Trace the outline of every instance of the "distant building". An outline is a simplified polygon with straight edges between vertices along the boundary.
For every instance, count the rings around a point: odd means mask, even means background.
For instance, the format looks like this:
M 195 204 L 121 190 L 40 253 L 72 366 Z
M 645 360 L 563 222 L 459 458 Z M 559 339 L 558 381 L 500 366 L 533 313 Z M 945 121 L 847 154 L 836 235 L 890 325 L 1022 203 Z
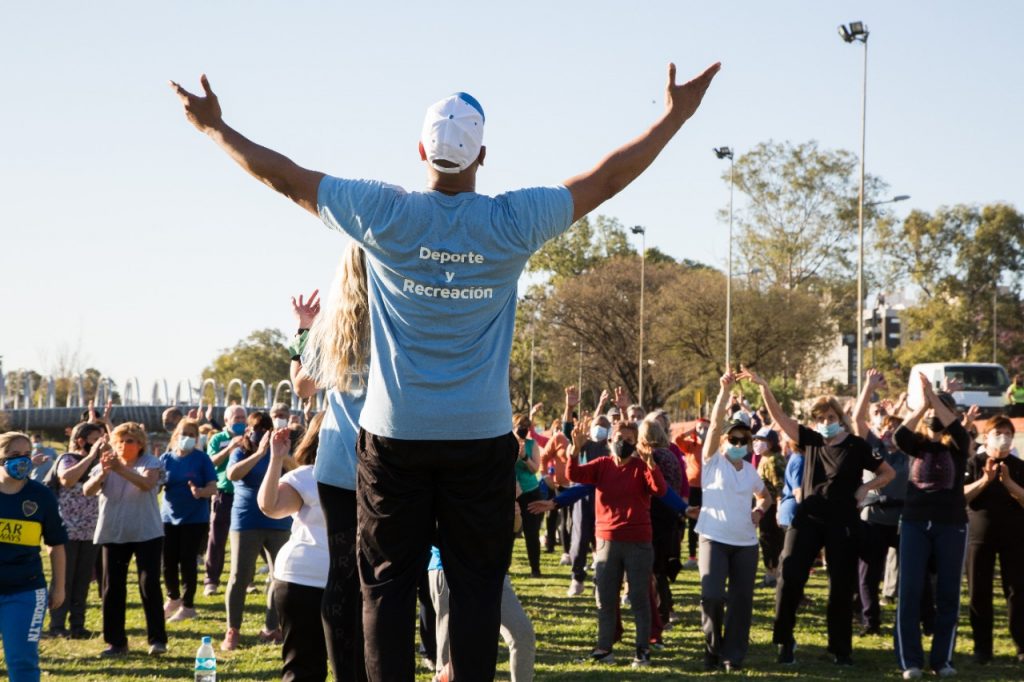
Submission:
M 907 308 L 903 303 L 889 304 L 880 296 L 874 307 L 864 309 L 864 344 L 863 348 L 865 369 L 874 366 L 874 357 L 896 349 L 901 345 L 902 337 L 901 313 Z M 848 333 L 837 333 L 831 346 L 825 350 L 820 367 L 809 383 L 813 386 L 834 382 L 851 386 L 856 385 L 856 332 Z

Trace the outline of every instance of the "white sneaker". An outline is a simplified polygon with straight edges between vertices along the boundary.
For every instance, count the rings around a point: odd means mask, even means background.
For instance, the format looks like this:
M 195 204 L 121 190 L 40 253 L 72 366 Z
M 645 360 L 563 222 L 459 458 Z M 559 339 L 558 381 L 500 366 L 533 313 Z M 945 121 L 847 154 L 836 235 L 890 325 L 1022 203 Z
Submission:
M 215 596 L 218 592 L 218 585 L 208 584 L 204 588 L 204 596 Z
M 957 672 L 955 668 L 948 664 L 939 669 L 936 673 L 938 677 L 943 677 L 943 678 L 956 676 Z
M 625 608 L 630 608 L 631 604 L 630 599 L 628 593 L 622 595 L 620 602 L 621 606 Z
M 922 676 L 922 671 L 920 668 L 912 667 L 903 671 L 902 676 L 903 680 L 920 679 Z
M 164 614 L 165 618 L 169 617 L 180 609 L 183 603 L 182 599 L 167 599 L 164 605 Z
M 578 596 L 582 595 L 584 591 L 584 587 L 583 583 L 573 578 L 567 591 L 567 596 L 572 597 Z
M 167 620 L 167 622 L 179 622 L 196 618 L 197 616 L 197 612 L 194 608 L 190 608 L 182 606 L 171 616 Z
M 564 566 L 569 566 L 572 564 L 572 560 L 571 556 L 567 553 L 563 553 L 558 564 Z

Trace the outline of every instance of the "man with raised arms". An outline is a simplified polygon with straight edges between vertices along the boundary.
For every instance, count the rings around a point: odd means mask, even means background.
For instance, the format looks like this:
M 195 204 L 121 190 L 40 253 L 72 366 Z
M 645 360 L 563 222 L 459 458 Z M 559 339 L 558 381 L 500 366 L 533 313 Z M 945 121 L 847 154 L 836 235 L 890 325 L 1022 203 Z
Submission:
M 508 370 L 515 316 L 517 281 L 531 254 L 634 181 L 654 160 L 699 105 L 720 65 L 716 63 L 688 83 L 677 84 L 675 65 L 669 64 L 665 111 L 648 130 L 561 186 L 525 189 L 490 197 L 475 193 L 476 174 L 485 161 L 483 107 L 468 93 L 453 94 L 428 107 L 418 149 L 427 171 L 427 189 L 416 193 L 376 181 L 342 179 L 300 167 L 285 156 L 253 143 L 225 123 L 219 102 L 204 74 L 200 79 L 204 95 L 194 95 L 172 82 L 190 123 L 207 135 L 247 172 L 361 244 L 366 253 L 371 322 L 371 358 L 365 406 L 360 417 L 358 478 L 359 568 L 363 588 L 367 675 L 373 682 L 414 679 L 412 615 L 417 582 L 428 560 L 432 537 L 441 550 L 451 594 L 449 627 L 454 677 L 465 681 L 494 679 L 503 580 L 511 559 L 515 461 L 519 446 L 511 428 Z

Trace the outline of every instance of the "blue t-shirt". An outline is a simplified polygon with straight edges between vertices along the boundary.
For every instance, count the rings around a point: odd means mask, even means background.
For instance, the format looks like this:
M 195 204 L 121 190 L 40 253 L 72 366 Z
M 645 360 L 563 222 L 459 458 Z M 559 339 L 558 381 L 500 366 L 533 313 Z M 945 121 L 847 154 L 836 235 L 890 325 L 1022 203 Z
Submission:
M 358 423 L 370 433 L 390 438 L 414 440 L 461 440 L 491 438 L 511 432 L 512 418 L 508 372 L 515 315 L 518 279 L 529 257 L 547 241 L 570 227 L 573 211 L 572 196 L 565 187 L 525 189 L 491 197 L 469 192 L 450 195 L 435 191 L 411 192 L 376 181 L 347 180 L 326 176 L 318 190 L 318 213 L 327 226 L 346 233 L 363 246 L 367 259 L 372 348 L 366 402 Z
M 66 544 L 68 540 L 60 515 L 56 498 L 51 490 L 43 484 L 28 479 L 23 488 L 17 494 L 7 494 L 0 492 L 0 594 L 10 594 L 47 587 L 40 554 L 40 546 L 43 541 L 50 547 Z
M 161 507 L 161 517 L 163 522 L 175 525 L 208 523 L 210 518 L 210 502 L 208 498 L 194 498 L 189 483 L 190 481 L 198 488 L 202 488 L 211 481 L 217 481 L 217 473 L 209 456 L 201 450 L 195 449 L 191 452 L 181 457 L 172 452 L 161 454 L 161 460 L 166 472 L 166 479 Z
M 319 441 L 314 469 L 314 477 L 317 482 L 349 490 L 356 490 L 356 441 L 359 427 L 357 422 L 365 400 L 365 391 L 361 390 L 343 393 L 333 388 L 326 395 L 327 405 L 319 434 Z
M 804 456 L 794 452 L 787 461 L 784 474 L 784 484 L 778 512 L 778 524 L 786 526 L 791 525 L 799 504 L 795 498 L 794 491 L 801 489 L 804 465 Z
M 271 519 L 259 509 L 257 498 L 259 488 L 269 467 L 270 456 L 267 452 L 241 480 L 234 481 L 234 499 L 232 504 L 230 530 L 235 531 L 262 529 L 271 529 L 290 530 L 292 518 Z M 231 452 L 228 467 L 248 457 L 240 447 Z

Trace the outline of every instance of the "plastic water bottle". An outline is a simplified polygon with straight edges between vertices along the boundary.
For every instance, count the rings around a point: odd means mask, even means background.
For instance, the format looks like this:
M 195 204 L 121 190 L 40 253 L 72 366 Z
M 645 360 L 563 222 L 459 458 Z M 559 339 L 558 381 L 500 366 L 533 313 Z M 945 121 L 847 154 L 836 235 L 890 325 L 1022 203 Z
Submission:
M 216 682 L 216 656 L 209 636 L 203 636 L 201 645 L 198 649 L 196 654 L 195 665 L 194 682 Z

